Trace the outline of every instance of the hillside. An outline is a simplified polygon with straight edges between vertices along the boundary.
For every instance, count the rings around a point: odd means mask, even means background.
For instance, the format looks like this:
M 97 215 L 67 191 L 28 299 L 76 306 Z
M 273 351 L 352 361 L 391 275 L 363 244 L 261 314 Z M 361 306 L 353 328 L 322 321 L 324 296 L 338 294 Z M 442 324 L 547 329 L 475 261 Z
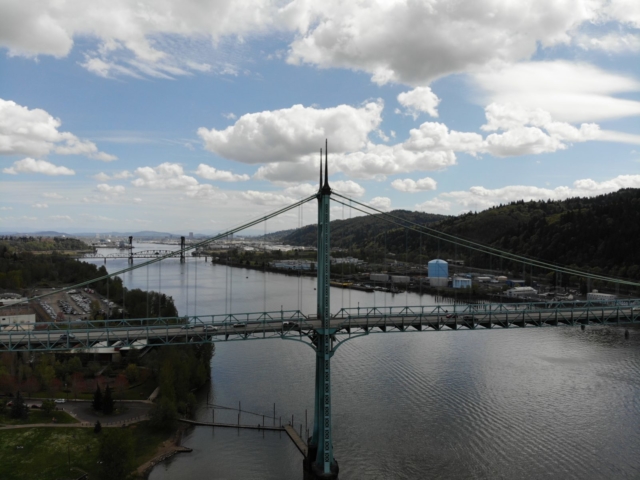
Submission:
M 588 198 L 574 198 L 562 201 L 521 201 L 493 208 L 477 213 L 469 213 L 454 217 L 445 217 L 414 212 L 396 211 L 391 214 L 422 224 L 427 224 L 436 230 L 515 253 L 562 265 L 575 267 L 612 276 L 640 280 L 640 189 L 625 189 L 614 193 Z M 422 238 L 417 234 L 385 223 L 377 217 L 360 217 L 349 220 L 331 222 L 332 246 L 348 248 L 363 258 L 381 256 L 383 251 L 394 253 L 403 258 L 417 258 L 421 254 L 427 259 L 438 257 L 463 259 L 468 266 L 487 267 L 495 261 L 462 247 L 456 248 L 442 240 Z M 291 233 L 284 238 L 287 243 L 302 245 L 315 245 L 316 226 L 308 226 Z M 517 270 L 523 267 L 513 265 Z
M 372 240 L 381 235 L 392 230 L 396 227 L 383 219 L 381 214 L 369 216 L 362 216 L 344 220 L 335 220 L 330 222 L 331 242 L 333 248 L 359 248 L 366 247 Z M 309 225 L 299 229 L 287 230 L 284 235 L 272 234 L 284 243 L 292 245 L 309 246 L 317 246 L 317 225 Z M 449 217 L 441 215 L 418 212 L 412 212 L 404 210 L 396 210 L 389 213 L 406 220 L 422 225 L 431 225 Z

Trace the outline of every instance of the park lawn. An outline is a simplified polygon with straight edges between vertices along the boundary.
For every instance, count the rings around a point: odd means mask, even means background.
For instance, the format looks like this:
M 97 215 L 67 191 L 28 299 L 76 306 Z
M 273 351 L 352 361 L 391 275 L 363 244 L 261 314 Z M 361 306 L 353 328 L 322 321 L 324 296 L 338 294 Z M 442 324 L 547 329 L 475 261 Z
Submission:
M 72 467 L 79 468 L 91 474 L 94 470 L 96 465 L 99 445 L 98 436 L 89 428 L 42 428 L 36 428 L 9 430 L 0 431 L 0 477 L 4 480 L 64 480 L 76 478 L 80 475 L 77 470 L 69 471 L 69 457 Z M 15 448 L 19 446 L 24 448 Z
M 94 434 L 92 428 L 28 428 L 30 429 L 0 430 L 0 480 L 67 480 L 76 479 L 79 475 L 78 468 L 89 474 L 90 478 L 96 478 L 100 434 Z M 154 457 L 159 446 L 170 437 L 171 432 L 159 431 L 150 428 L 145 422 L 127 427 L 132 431 L 135 447 L 135 468 Z M 69 455 L 73 471 L 69 471 Z M 23 446 L 18 450 L 16 446 Z M 103 432 L 110 430 L 105 428 Z
M 69 424 L 74 423 L 78 423 L 78 420 L 77 420 L 67 413 L 62 411 L 55 411 L 47 415 L 42 410 L 34 409 L 30 409 L 27 420 L 19 419 L 13 419 L 7 414 L 0 414 L 0 424 L 7 425 L 20 425 L 46 423 Z M 53 421 L 54 417 L 56 421 Z

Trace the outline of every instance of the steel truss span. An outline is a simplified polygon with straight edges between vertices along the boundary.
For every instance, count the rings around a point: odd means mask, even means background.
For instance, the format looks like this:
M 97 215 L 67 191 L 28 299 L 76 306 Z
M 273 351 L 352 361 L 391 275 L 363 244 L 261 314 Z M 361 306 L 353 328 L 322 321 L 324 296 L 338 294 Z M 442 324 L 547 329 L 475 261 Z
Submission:
M 298 310 L 281 310 L 271 312 L 98 321 L 42 322 L 13 325 L 0 331 L 0 351 L 75 351 L 92 348 L 125 348 L 134 345 L 161 346 L 269 339 L 282 339 L 300 341 L 317 350 L 318 338 L 324 330 L 323 322 L 315 314 L 308 315 Z M 604 303 L 590 302 L 543 303 L 459 305 L 450 306 L 360 307 L 341 309 L 329 318 L 334 350 L 347 340 L 370 334 L 377 333 L 477 330 L 587 325 L 621 325 L 640 322 L 640 299 Z

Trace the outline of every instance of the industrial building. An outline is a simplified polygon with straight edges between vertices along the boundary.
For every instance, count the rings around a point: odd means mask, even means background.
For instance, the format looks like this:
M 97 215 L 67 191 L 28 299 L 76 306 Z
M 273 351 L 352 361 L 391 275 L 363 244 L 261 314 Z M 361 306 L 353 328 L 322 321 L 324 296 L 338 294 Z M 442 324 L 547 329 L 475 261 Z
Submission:
M 507 296 L 514 297 L 523 297 L 537 295 L 538 291 L 531 287 L 525 286 L 521 287 L 515 287 L 510 289 L 506 291 Z
M 435 259 L 428 262 L 428 275 L 429 281 L 431 286 L 444 287 L 448 286 L 448 264 L 446 261 L 439 259 Z
M 389 281 L 389 275 L 387 274 L 372 273 L 371 275 L 370 273 L 370 280 L 376 282 L 385 282 L 385 283 Z
M 468 278 L 454 276 L 453 279 L 452 285 L 454 289 L 469 288 L 473 287 L 472 286 L 472 280 Z
M 598 290 L 592 290 L 592 292 L 587 293 L 587 301 L 592 301 L 605 302 L 614 301 L 617 299 L 616 295 L 603 293 L 598 292 Z

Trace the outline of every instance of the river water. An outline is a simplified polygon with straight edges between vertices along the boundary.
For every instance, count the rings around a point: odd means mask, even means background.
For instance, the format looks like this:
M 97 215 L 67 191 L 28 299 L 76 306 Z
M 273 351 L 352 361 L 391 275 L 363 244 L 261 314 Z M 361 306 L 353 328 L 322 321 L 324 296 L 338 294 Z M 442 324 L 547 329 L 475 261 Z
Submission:
M 640 479 L 640 331 L 633 330 L 626 341 L 623 329 L 589 327 L 585 330 L 571 327 L 503 330 L 373 334 L 347 342 L 338 349 L 332 361 L 333 424 L 334 452 L 340 466 L 340 479 L 565 479 Z M 272 416 L 275 402 L 276 417 L 305 430 L 305 409 L 311 419 L 313 407 L 314 353 L 309 347 L 294 341 L 273 340 L 217 343 L 209 392 L 200 392 L 197 418 L 209 422 L 213 416 L 207 402 L 237 408 L 239 400 L 244 410 Z M 125 283 L 128 288 L 159 289 L 173 297 L 182 315 L 273 310 L 299 308 L 312 313 L 316 303 L 315 280 L 214 265 L 200 259 L 190 259 L 185 265 L 173 260 L 125 274 Z M 148 477 L 152 480 L 221 479 L 302 479 L 302 457 L 285 433 L 198 427 L 188 430 L 182 442 L 194 452 L 179 455 L 157 466 Z M 435 304 L 435 299 L 425 295 L 352 292 L 332 288 L 332 311 L 348 306 L 421 305 Z M 237 411 L 216 409 L 215 421 L 236 423 Z M 109 260 L 107 267 L 110 272 L 126 267 L 126 260 Z M 263 417 L 242 413 L 241 423 L 262 423 Z M 138 244 L 136 252 L 147 247 Z

